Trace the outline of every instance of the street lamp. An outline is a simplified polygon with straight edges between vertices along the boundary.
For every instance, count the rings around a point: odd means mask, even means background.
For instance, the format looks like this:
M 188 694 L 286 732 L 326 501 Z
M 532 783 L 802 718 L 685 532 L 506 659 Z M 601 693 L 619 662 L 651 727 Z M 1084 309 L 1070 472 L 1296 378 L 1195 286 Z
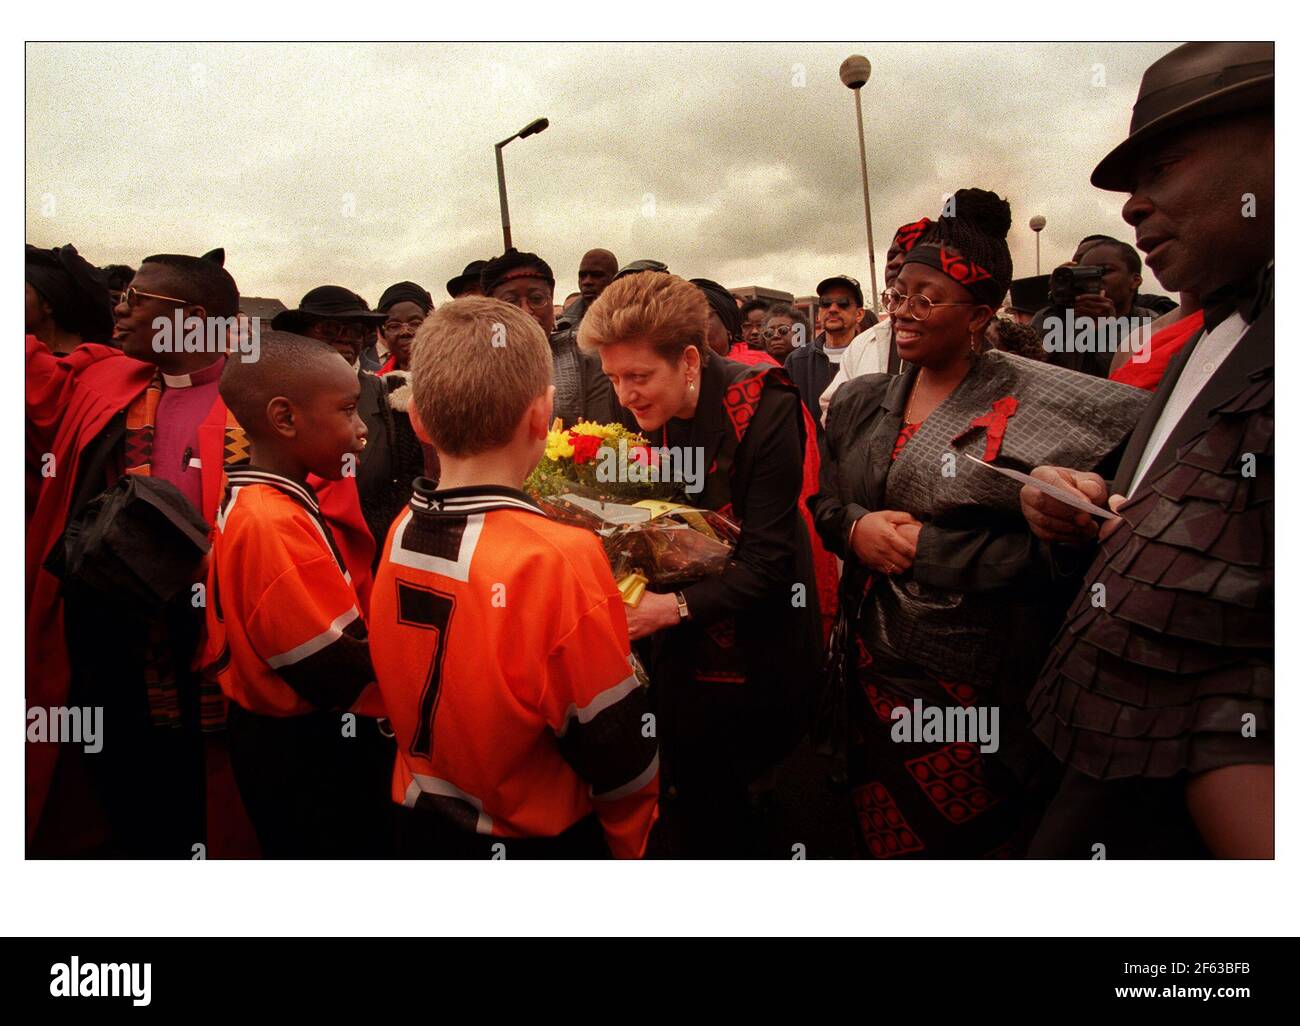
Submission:
M 1036 276 L 1041 274 L 1040 257 L 1040 243 L 1041 233 L 1046 224 L 1046 218 L 1041 215 L 1034 215 L 1029 222 L 1029 226 L 1035 234 L 1036 244 Z
M 512 242 L 503 164 L 502 149 L 516 138 L 521 139 L 544 131 L 549 125 L 548 119 L 540 118 L 531 122 L 518 132 L 495 145 L 495 151 L 502 224 L 505 248 L 507 252 L 512 246 Z
M 869 194 L 868 176 L 865 155 L 865 146 L 860 91 L 870 77 L 871 65 L 866 56 L 852 55 L 840 65 L 839 74 L 842 82 L 853 91 L 857 118 L 860 159 L 864 198 L 871 283 L 873 313 L 878 312 L 878 299 L 876 277 L 874 243 L 872 228 Z

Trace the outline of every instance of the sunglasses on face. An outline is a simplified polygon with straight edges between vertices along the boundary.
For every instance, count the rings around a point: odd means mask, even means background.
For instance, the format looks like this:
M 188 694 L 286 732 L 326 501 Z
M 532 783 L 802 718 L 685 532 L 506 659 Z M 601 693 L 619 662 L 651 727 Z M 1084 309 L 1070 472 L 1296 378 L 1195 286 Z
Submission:
M 828 299 L 820 301 L 820 305 L 829 308 L 837 308 L 846 310 L 855 305 L 853 299 Z
M 977 305 L 972 302 L 935 303 L 921 294 L 905 295 L 895 289 L 888 289 L 882 296 L 886 312 L 893 314 L 903 313 L 918 321 L 924 321 L 930 316 L 932 309 L 939 307 L 951 307 Z
M 130 309 L 134 307 L 140 298 L 149 298 L 178 303 L 184 305 L 189 304 L 188 300 L 164 295 L 145 292 L 134 287 L 128 287 L 121 294 L 120 300 Z
M 791 332 L 791 326 L 778 326 L 780 327 L 764 329 L 761 333 L 761 337 L 766 340 L 771 340 L 775 338 L 786 338 Z

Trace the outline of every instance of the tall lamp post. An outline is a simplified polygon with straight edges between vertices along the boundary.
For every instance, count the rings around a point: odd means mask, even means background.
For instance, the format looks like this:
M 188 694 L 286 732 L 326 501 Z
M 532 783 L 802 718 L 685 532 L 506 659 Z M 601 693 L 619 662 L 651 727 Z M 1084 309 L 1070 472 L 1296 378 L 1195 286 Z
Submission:
M 1046 224 L 1046 218 L 1041 215 L 1034 215 L 1029 222 L 1029 226 L 1035 234 L 1036 244 L 1036 276 L 1041 274 L 1040 249 L 1040 245 L 1041 233 Z
M 868 81 L 871 71 L 871 64 L 865 56 L 854 55 L 847 58 L 840 66 L 839 73 L 842 82 L 853 91 L 856 111 L 867 236 L 872 298 L 872 312 L 879 313 L 876 274 L 874 243 L 870 208 L 868 176 L 865 154 L 865 145 L 860 90 Z
M 549 125 L 548 119 L 540 118 L 531 122 L 518 132 L 495 145 L 495 153 L 504 244 L 507 251 L 512 248 L 512 242 L 502 152 L 505 146 L 517 138 L 522 139 L 545 130 Z

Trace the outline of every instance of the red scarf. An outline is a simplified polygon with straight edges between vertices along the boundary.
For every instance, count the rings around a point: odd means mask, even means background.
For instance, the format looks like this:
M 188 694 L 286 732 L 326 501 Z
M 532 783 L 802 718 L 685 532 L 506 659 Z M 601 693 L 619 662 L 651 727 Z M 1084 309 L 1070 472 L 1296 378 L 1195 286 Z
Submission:
M 1171 360 L 1204 325 L 1204 310 L 1197 311 L 1155 332 L 1150 339 L 1149 359 L 1142 363 L 1135 362 L 1133 355 L 1120 367 L 1109 375 L 1111 380 L 1154 392 Z

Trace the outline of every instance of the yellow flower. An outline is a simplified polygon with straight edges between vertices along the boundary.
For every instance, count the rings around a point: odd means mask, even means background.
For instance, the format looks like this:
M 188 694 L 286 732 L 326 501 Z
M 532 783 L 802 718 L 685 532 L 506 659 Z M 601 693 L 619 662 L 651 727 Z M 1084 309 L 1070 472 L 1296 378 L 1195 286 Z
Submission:
M 617 433 L 618 425 L 610 424 L 601 424 L 589 421 L 580 421 L 571 429 L 575 434 L 595 436 L 604 439 L 609 439 Z
M 553 430 L 548 432 L 545 450 L 545 458 L 555 461 L 571 458 L 575 451 L 566 431 L 557 431 Z

